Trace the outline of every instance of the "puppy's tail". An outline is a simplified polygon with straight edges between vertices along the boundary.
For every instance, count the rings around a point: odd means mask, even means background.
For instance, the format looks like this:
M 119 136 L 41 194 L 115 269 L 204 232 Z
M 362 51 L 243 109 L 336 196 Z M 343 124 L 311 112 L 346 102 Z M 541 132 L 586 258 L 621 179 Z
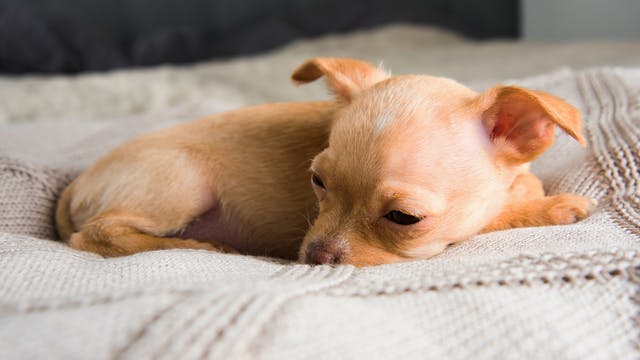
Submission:
M 71 235 L 76 231 L 72 222 L 70 218 L 70 205 L 73 182 L 62 192 L 57 204 L 55 215 L 55 219 L 56 229 L 60 239 L 64 241 L 68 241 Z

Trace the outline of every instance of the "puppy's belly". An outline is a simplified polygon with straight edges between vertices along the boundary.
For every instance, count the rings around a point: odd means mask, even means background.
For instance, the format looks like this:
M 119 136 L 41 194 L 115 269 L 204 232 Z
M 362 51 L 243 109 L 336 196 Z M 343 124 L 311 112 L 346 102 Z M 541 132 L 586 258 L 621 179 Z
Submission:
M 237 232 L 232 229 L 228 224 L 224 222 L 219 206 L 215 205 L 213 207 L 188 224 L 186 228 L 175 236 L 185 239 L 192 239 L 206 242 L 213 241 L 227 245 L 241 252 L 246 252 L 249 250 L 248 245 Z

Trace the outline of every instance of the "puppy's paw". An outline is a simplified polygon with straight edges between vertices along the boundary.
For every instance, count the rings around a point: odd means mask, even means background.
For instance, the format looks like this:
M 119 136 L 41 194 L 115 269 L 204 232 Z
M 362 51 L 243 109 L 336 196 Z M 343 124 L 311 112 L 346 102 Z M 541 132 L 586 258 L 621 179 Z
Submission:
M 560 194 L 549 198 L 550 203 L 547 211 L 547 215 L 551 225 L 556 225 L 571 224 L 583 219 L 590 215 L 595 209 L 597 204 L 594 200 L 586 197 L 572 194 Z
M 228 254 L 241 254 L 236 249 L 226 245 L 218 243 L 214 244 L 213 245 L 216 251 Z
M 227 245 L 218 242 L 212 241 L 203 241 L 187 239 L 181 239 L 179 248 L 188 248 L 193 249 L 214 251 L 223 253 L 234 254 L 238 254 L 237 250 Z
M 222 253 L 233 254 L 239 254 L 239 252 L 234 248 L 225 244 L 215 241 L 209 241 L 205 243 L 206 245 L 211 246 L 212 250 L 214 250 Z

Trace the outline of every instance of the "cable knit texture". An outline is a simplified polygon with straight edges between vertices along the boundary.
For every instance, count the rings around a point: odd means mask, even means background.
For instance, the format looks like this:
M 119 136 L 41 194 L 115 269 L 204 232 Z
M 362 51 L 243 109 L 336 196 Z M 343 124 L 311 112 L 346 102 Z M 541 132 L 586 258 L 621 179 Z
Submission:
M 255 358 L 492 358 L 639 358 L 640 202 L 639 186 L 640 122 L 640 77 L 635 69 L 595 69 L 577 72 L 567 70 L 513 82 L 555 93 L 582 109 L 589 146 L 586 150 L 564 135 L 532 166 L 550 193 L 571 192 L 597 198 L 599 208 L 591 217 L 574 225 L 519 229 L 485 234 L 453 247 L 433 259 L 359 269 L 348 266 L 329 267 L 292 264 L 270 259 L 185 250 L 155 251 L 111 260 L 71 249 L 55 240 L 52 213 L 57 195 L 79 170 L 123 140 L 150 129 L 181 121 L 186 117 L 174 112 L 160 116 L 141 115 L 118 121 L 97 123 L 68 122 L 62 131 L 50 123 L 7 127 L 0 135 L 0 143 L 8 144 L 0 155 L 0 358 L 184 359 L 201 358 L 230 359 Z

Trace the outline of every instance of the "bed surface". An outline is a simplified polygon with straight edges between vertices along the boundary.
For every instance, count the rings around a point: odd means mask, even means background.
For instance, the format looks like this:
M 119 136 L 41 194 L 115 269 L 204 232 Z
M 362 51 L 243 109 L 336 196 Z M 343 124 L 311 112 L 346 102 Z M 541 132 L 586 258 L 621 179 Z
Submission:
M 477 43 L 431 28 L 394 26 L 372 31 L 299 43 L 261 56 L 181 67 L 166 67 L 67 77 L 0 77 L 0 219 L 0 358 L 303 358 L 474 357 L 637 358 L 640 275 L 640 204 L 638 160 L 640 145 L 640 43 L 544 44 L 499 42 Z M 327 93 L 321 83 L 297 88 L 289 84 L 288 73 L 307 58 L 320 55 L 359 57 L 383 64 L 395 73 L 428 73 L 453 77 L 479 90 L 501 81 L 548 91 L 568 100 L 582 111 L 589 148 L 582 148 L 567 136 L 559 135 L 556 144 L 533 164 L 533 171 L 542 178 L 548 193 L 573 192 L 598 199 L 598 209 L 591 217 L 574 225 L 539 228 L 524 228 L 481 235 L 450 248 L 433 259 L 359 269 L 348 266 L 308 266 L 269 259 L 189 250 L 154 251 L 111 260 L 70 249 L 55 239 L 51 212 L 59 192 L 79 171 L 125 139 L 147 131 L 211 113 L 260 102 L 326 98 Z

